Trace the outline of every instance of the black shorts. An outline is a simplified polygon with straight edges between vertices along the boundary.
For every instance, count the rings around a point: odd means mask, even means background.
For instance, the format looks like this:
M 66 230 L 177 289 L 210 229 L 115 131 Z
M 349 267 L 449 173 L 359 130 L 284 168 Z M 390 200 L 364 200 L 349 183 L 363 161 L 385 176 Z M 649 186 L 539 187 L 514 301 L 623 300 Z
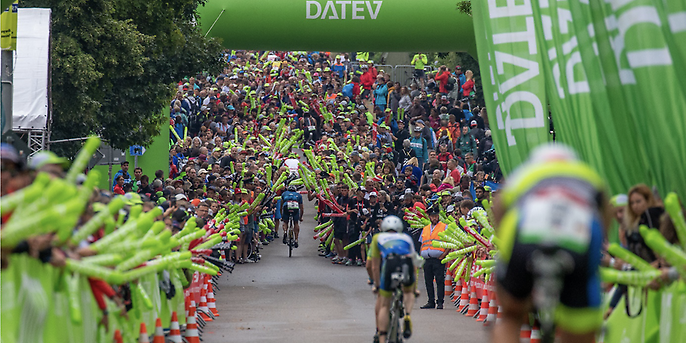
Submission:
M 289 219 L 293 219 L 293 222 L 296 223 L 299 221 L 300 217 L 300 211 L 298 210 L 288 210 L 284 209 L 282 212 L 282 218 L 283 222 L 288 223 Z
M 402 272 L 406 265 L 407 279 L 400 283 L 407 289 L 415 284 L 415 275 L 412 258 L 408 256 L 401 256 L 390 254 L 382 263 L 380 277 L 380 282 L 379 289 L 382 296 L 390 297 L 393 290 L 392 274 L 398 272 Z
M 415 69 L 413 74 L 416 78 L 423 79 L 425 78 L 425 73 L 424 69 Z

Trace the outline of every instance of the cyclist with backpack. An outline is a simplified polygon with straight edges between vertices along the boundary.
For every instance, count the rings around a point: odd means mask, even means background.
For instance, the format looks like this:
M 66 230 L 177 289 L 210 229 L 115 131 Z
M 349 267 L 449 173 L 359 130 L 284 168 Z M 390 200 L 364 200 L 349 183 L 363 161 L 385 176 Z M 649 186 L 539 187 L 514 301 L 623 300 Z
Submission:
M 285 192 L 282 193 L 281 198 L 281 213 L 283 224 L 284 237 L 283 238 L 283 244 L 287 244 L 288 233 L 287 235 L 289 219 L 293 219 L 293 226 L 295 242 L 294 248 L 298 248 L 299 226 L 299 222 L 303 222 L 303 217 L 304 211 L 302 195 L 297 192 L 296 186 L 290 185 Z
M 416 253 L 412 237 L 403 232 L 404 225 L 400 218 L 391 215 L 384 218 L 380 226 L 381 232 L 373 236 L 370 248 L 370 260 L 368 272 L 374 283 L 373 292 L 378 294 L 375 307 L 377 328 L 377 333 L 374 342 L 385 342 L 389 323 L 389 312 L 393 290 L 391 284 L 392 273 L 402 272 L 407 273 L 403 279 L 403 302 L 405 310 L 403 337 L 410 338 L 412 331 L 412 327 L 410 315 L 415 299 L 415 290 L 416 286 L 414 260 Z

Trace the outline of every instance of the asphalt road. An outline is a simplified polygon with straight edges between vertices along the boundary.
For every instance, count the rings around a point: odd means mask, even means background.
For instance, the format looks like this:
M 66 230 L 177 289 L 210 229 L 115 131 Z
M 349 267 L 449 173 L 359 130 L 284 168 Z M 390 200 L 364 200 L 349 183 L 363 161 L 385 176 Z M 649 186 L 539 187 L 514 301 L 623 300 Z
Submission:
M 317 241 L 313 240 L 313 204 L 306 204 L 305 220 L 301 225 L 300 247 L 294 250 L 293 257 L 287 258 L 287 246 L 275 241 L 261 250 L 262 258 L 259 263 L 237 265 L 233 273 L 222 275 L 219 284 L 221 290 L 216 294 L 217 306 L 220 316 L 215 321 L 208 323 L 202 336 L 204 343 L 243 342 L 371 342 L 375 331 L 374 316 L 374 296 L 367 284 L 367 275 L 364 267 L 333 265 L 329 259 L 318 256 Z M 444 310 L 418 309 L 426 300 L 423 276 L 421 270 L 419 286 L 422 294 L 417 300 L 412 313 L 414 333 L 409 342 L 487 342 L 488 333 L 481 323 L 457 313 L 451 302 L 447 302 Z

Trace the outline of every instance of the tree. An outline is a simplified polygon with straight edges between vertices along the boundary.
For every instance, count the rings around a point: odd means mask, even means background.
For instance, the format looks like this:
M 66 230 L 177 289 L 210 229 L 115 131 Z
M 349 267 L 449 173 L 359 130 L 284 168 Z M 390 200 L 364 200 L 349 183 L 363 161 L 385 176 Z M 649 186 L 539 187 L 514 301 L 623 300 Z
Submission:
M 128 0 L 22 0 L 19 7 L 40 7 L 52 9 L 51 73 L 52 79 L 52 139 L 84 137 L 90 134 L 98 134 L 112 146 L 119 149 L 126 149 L 131 145 L 149 146 L 154 138 L 168 124 L 168 118 L 162 115 L 162 109 L 167 106 L 174 92 L 173 83 L 183 77 L 205 71 L 215 74 L 222 69 L 221 46 L 217 40 L 204 37 L 194 24 L 197 5 L 202 5 L 205 0 L 150 0 L 145 2 Z M 74 156 L 80 145 L 76 144 L 54 144 L 55 151 L 65 156 Z

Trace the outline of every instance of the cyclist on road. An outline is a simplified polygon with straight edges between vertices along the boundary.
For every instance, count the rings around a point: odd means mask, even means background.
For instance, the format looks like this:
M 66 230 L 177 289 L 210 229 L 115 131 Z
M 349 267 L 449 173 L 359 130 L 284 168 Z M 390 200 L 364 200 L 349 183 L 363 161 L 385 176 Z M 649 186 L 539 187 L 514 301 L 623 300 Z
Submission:
M 559 299 L 557 308 L 536 310 L 555 310 L 555 322 L 561 333 L 560 342 L 593 342 L 602 322 L 600 278 L 598 273 L 604 230 L 611 218 L 604 183 L 600 176 L 587 165 L 579 160 L 574 151 L 565 146 L 557 144 L 539 147 L 533 151 L 528 162 L 516 171 L 495 200 L 494 214 L 499 227 L 501 241 L 497 271 L 497 296 L 502 306 L 503 318 L 495 326 L 492 342 L 519 342 L 520 326 L 533 306 L 532 291 L 535 280 L 531 266 L 545 262 L 546 258 L 531 258 L 540 252 L 552 249 L 569 255 L 569 274 L 560 279 Z
M 381 232 L 373 236 L 370 250 L 371 268 L 368 272 L 374 281 L 373 291 L 378 294 L 375 309 L 376 314 L 377 334 L 374 342 L 385 342 L 389 323 L 389 313 L 393 289 L 391 289 L 391 275 L 402 270 L 404 266 L 408 266 L 407 270 L 408 274 L 403 285 L 403 301 L 405 309 L 403 336 L 409 338 L 412 332 L 410 314 L 414 304 L 416 283 L 415 278 L 416 271 L 413 262 L 416 255 L 412 237 L 402 232 L 404 227 L 401 218 L 391 215 L 384 218 L 380 226 Z
M 287 187 L 287 191 L 283 192 L 281 196 L 281 213 L 283 224 L 284 235 L 283 240 L 283 244 L 287 244 L 288 235 L 287 234 L 289 219 L 293 218 L 293 226 L 295 242 L 294 248 L 298 248 L 299 226 L 299 222 L 303 222 L 303 217 L 304 211 L 302 195 L 297 192 L 297 187 L 292 185 Z

